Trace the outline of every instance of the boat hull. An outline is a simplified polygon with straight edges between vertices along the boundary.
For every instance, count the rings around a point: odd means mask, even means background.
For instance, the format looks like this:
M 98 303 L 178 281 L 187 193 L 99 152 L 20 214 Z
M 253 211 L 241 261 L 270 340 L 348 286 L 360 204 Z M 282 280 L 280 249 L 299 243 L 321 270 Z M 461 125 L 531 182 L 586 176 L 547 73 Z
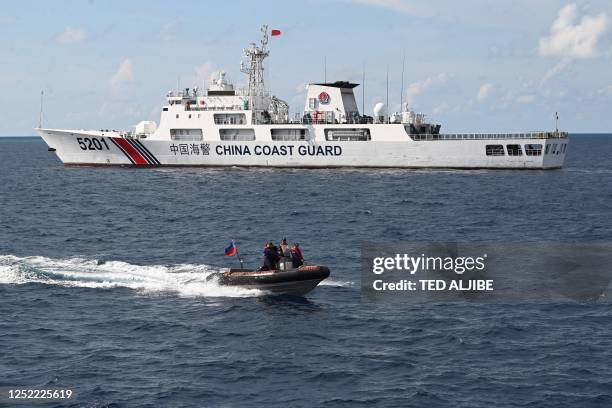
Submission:
M 188 142 L 148 139 L 127 139 L 114 132 L 38 129 L 39 134 L 65 165 L 115 165 L 140 167 L 155 166 L 203 166 L 210 167 L 233 166 L 264 167 L 325 168 L 339 167 L 388 168 L 451 168 L 470 169 L 487 168 L 510 169 L 555 169 L 563 166 L 569 140 L 565 138 L 482 140 L 438 140 L 416 141 L 406 137 L 401 141 L 371 141 L 367 142 L 335 141 L 296 141 L 290 142 L 260 141 L 214 141 Z M 487 146 L 492 145 L 520 145 L 524 151 L 528 145 L 541 145 L 541 155 L 493 156 L 486 155 Z
M 255 289 L 264 291 L 269 293 L 302 296 L 310 292 L 323 280 L 330 276 L 329 268 L 322 266 L 309 266 L 311 265 L 285 271 L 256 271 L 241 269 L 233 269 L 227 272 L 211 274 L 208 278 L 217 280 L 219 284 L 229 286 L 237 286 L 249 289 Z

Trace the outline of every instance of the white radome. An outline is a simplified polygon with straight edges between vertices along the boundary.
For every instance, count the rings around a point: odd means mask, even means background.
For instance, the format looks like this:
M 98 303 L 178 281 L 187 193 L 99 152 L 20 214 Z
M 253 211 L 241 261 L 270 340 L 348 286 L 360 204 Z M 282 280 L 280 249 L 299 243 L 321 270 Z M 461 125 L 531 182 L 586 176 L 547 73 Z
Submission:
M 387 113 L 386 105 L 384 104 L 385 103 L 380 102 L 376 103 L 373 109 L 374 116 L 376 117 L 385 116 Z

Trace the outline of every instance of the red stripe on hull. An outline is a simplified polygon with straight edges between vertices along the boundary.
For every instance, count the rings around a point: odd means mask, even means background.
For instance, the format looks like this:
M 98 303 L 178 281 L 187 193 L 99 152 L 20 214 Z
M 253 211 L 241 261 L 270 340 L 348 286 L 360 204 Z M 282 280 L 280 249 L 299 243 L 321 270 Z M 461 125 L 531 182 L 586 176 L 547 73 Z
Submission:
M 132 159 L 136 165 L 147 165 L 149 164 L 147 160 L 126 140 L 122 138 L 113 138 L 113 140 L 117 142 L 125 151 Z

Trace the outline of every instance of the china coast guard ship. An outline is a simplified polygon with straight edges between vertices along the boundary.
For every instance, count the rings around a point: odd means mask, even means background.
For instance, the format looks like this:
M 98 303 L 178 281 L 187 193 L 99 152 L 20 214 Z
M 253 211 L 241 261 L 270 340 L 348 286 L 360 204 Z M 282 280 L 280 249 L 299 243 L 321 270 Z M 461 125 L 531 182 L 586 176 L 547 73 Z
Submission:
M 521 133 L 470 133 L 450 134 L 440 133 L 441 125 L 427 122 L 424 115 L 402 107 L 402 111 L 389 115 L 382 103 L 375 105 L 373 117 L 359 112 L 353 91 L 358 84 L 345 81 L 309 84 L 304 111 L 290 120 L 288 104 L 270 93 L 265 86 L 263 61 L 268 55 L 268 28 L 263 26 L 260 46 L 252 43 L 245 50 L 240 70 L 248 76 L 248 87 L 239 90 L 226 80 L 224 72 L 214 73 L 207 90 L 189 89 L 167 93 L 167 103 L 163 106 L 159 125 L 151 121 L 140 122 L 133 131 L 36 129 L 52 151 L 66 164 L 75 165 L 184 166 L 253 166 L 276 167 L 390 167 L 413 168 L 513 168 L 549 169 L 562 167 L 568 147 L 568 134 L 559 130 Z M 272 35 L 280 33 L 274 29 Z

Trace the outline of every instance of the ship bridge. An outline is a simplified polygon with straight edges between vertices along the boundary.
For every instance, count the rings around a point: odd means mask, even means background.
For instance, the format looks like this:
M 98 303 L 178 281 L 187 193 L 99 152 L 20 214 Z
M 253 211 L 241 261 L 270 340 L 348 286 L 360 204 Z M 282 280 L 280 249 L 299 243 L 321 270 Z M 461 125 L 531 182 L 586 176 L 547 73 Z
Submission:
M 310 120 L 315 123 L 358 123 L 360 120 L 360 115 L 353 90 L 358 84 L 345 81 L 338 81 L 330 83 L 313 83 L 308 85 L 307 90 L 307 97 L 304 112 L 304 116 L 305 120 Z

